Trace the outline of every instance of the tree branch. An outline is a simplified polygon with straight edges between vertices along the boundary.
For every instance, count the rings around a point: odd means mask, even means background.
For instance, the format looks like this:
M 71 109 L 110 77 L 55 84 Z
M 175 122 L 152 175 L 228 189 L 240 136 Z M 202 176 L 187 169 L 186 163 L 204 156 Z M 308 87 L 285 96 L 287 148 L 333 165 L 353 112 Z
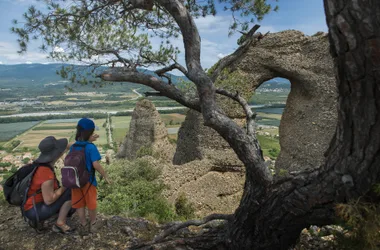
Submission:
M 241 127 L 228 117 L 223 112 L 216 102 L 216 96 L 215 87 L 212 80 L 203 69 L 200 62 L 200 55 L 201 51 L 200 42 L 200 36 L 193 18 L 181 0 L 157 0 L 157 4 L 163 6 L 166 10 L 174 19 L 180 28 L 183 38 L 185 50 L 185 59 L 188 72 L 187 77 L 196 85 L 200 100 L 202 114 L 206 125 L 214 129 L 228 142 L 247 169 L 246 173 L 251 174 L 255 185 L 267 187 L 271 184 L 273 178 L 269 169 L 265 166 L 260 147 L 254 134 L 249 136 Z M 242 48 L 238 51 L 245 51 L 247 48 L 243 46 L 244 50 Z M 247 39 L 246 43 L 250 43 L 251 39 Z
M 177 63 L 175 63 L 171 65 L 155 71 L 155 73 L 160 76 L 161 76 L 165 73 L 171 71 L 175 69 L 178 69 L 180 71 L 186 76 L 188 72 L 187 71 L 183 66 Z
M 110 68 L 103 72 L 99 77 L 105 81 L 124 82 L 129 82 L 141 84 L 148 86 L 158 91 L 167 97 L 170 98 L 187 107 L 201 112 L 200 102 L 197 100 L 187 98 L 182 92 L 173 85 L 168 84 L 154 76 L 145 74 L 137 71 L 136 69 L 130 68 L 126 68 L 116 67 L 114 68 Z
M 230 65 L 244 54 L 248 49 L 251 45 L 254 40 L 255 40 L 256 36 L 254 36 L 254 34 L 260 27 L 260 25 L 255 25 L 245 36 L 245 40 L 243 43 L 236 51 L 220 60 L 215 67 L 214 71 L 212 72 L 211 79 L 214 83 L 220 74 L 223 69 Z
M 250 107 L 246 100 L 240 95 L 238 91 L 234 94 L 228 91 L 221 88 L 217 88 L 216 91 L 216 93 L 223 95 L 232 99 L 239 103 L 243 109 L 246 115 L 247 129 L 247 134 L 254 135 L 255 133 L 255 124 L 254 120 L 256 117 L 256 113 L 253 112 Z

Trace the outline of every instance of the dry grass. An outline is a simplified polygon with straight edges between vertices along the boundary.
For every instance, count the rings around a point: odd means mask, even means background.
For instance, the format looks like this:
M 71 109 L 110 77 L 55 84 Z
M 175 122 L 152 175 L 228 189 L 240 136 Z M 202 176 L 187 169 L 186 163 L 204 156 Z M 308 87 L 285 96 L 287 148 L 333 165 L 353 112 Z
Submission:
M 22 141 L 22 145 L 20 146 L 27 147 L 36 148 L 42 139 L 43 139 L 48 136 L 53 136 L 57 138 L 65 138 L 69 139 L 75 132 L 74 126 L 72 130 L 33 130 L 26 133 L 18 137 L 17 138 L 17 139 Z
M 272 119 L 281 120 L 282 115 L 280 114 L 265 113 L 261 112 L 257 112 L 257 115 L 261 117 L 266 118 Z

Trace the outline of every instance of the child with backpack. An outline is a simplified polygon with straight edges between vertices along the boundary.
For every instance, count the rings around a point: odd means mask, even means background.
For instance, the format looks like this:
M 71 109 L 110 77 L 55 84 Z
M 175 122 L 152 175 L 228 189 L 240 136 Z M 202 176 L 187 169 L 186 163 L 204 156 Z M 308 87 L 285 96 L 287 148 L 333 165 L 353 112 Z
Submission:
M 81 234 L 87 234 L 87 232 L 94 232 L 98 228 L 100 223 L 97 219 L 97 213 L 96 209 L 97 205 L 97 181 L 95 175 L 95 170 L 99 172 L 106 182 L 106 183 L 110 183 L 106 172 L 99 162 L 101 158 L 100 154 L 96 146 L 92 142 L 98 138 L 98 135 L 94 134 L 94 131 L 96 127 L 93 121 L 87 118 L 82 118 L 77 125 L 77 129 L 75 138 L 76 142 L 71 146 L 70 151 L 77 150 L 84 150 L 85 156 L 85 164 L 88 172 L 90 172 L 88 182 L 80 188 L 72 188 L 72 207 L 77 209 L 76 210 L 80 220 L 80 226 L 79 230 Z M 89 222 L 87 222 L 85 212 L 85 206 L 88 210 Z

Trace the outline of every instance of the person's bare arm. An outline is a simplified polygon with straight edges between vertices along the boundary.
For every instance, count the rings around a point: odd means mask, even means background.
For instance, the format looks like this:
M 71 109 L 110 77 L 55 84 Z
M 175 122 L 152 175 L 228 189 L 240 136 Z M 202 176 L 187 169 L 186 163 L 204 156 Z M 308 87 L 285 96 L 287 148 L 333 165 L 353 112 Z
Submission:
M 49 181 L 45 181 L 41 186 L 41 189 L 44 202 L 47 205 L 49 205 L 55 202 L 62 194 L 65 190 L 64 186 L 56 190 L 54 190 L 54 181 L 52 180 L 47 180 Z
M 67 144 L 66 151 L 70 149 L 70 147 L 75 143 L 71 142 L 70 144 L 70 142 Z
M 108 184 L 112 183 L 111 182 L 108 178 L 108 176 L 104 169 L 99 162 L 100 161 L 97 161 L 93 162 L 93 165 L 94 169 L 98 171 L 103 177 Z

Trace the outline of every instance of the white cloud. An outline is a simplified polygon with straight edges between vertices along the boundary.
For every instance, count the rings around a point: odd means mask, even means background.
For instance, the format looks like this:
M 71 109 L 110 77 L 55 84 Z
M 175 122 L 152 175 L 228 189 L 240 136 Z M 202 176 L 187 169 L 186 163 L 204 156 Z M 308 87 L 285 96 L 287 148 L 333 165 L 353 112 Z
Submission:
M 32 64 L 34 62 L 28 61 L 26 61 L 25 64 Z
M 47 62 L 51 61 L 47 59 L 47 54 L 38 52 L 34 49 L 31 46 L 27 53 L 21 55 L 16 52 L 19 50 L 18 46 L 12 43 L 6 42 L 1 42 L 0 40 L 0 60 L 5 64 L 14 64 L 27 62 L 31 62 L 40 63 Z
M 207 16 L 205 17 L 201 17 L 197 19 L 195 19 L 195 22 L 200 33 L 206 32 L 209 33 L 219 33 L 223 35 L 227 36 L 228 32 L 228 28 L 231 22 L 230 17 L 224 16 Z
M 53 52 L 60 53 L 64 53 L 65 51 L 62 47 L 56 46 L 53 50 Z
M 0 61 L 0 65 L 4 63 Z
M 220 59 L 223 58 L 226 56 L 227 56 L 227 54 L 220 53 L 216 56 Z

